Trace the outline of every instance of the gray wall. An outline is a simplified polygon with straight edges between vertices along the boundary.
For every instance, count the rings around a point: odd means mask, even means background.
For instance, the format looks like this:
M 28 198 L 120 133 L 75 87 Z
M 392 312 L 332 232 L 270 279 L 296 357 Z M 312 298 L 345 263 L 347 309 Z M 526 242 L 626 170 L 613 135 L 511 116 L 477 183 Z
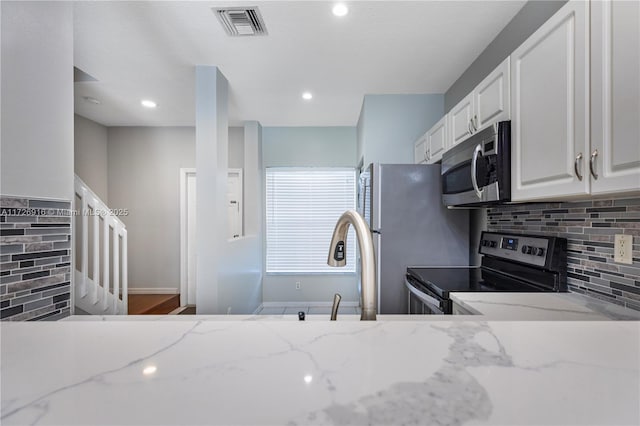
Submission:
M 244 168 L 244 127 L 229 127 L 228 138 L 229 143 L 228 154 L 228 168 Z
M 108 131 L 108 189 L 109 207 L 113 209 L 129 209 L 129 215 L 121 217 L 128 229 L 129 277 L 129 286 L 133 288 L 179 288 L 180 250 L 179 207 L 179 168 L 195 168 L 195 130 L 190 127 L 110 127 Z
M 357 127 L 357 161 L 363 160 L 365 166 L 373 162 L 396 163 L 414 163 L 414 142 L 444 115 L 443 94 L 421 94 L 419 95 L 365 95 Z
M 88 119 L 78 115 L 74 115 L 74 168 L 75 172 L 105 204 L 109 205 L 108 202 L 108 134 L 107 127 Z
M 255 121 L 247 121 L 244 126 L 244 142 L 243 146 L 244 152 L 244 177 L 243 181 L 244 185 L 243 193 L 244 197 L 244 212 L 243 216 L 244 224 L 244 231 L 245 235 L 257 235 L 260 239 L 260 250 L 262 250 L 263 210 L 263 146 L 262 139 L 263 129 L 259 122 Z
M 7 195 L 72 200 L 73 194 L 73 24 L 72 5 L 67 2 L 13 2 L 1 1 L 1 11 L 1 132 L 0 162 L 1 174 L 0 193 Z
M 356 167 L 356 128 L 352 127 L 263 127 L 263 167 L 287 167 L 291 166 L 308 167 Z
M 555 0 L 551 1 L 537 0 L 530 0 L 523 7 L 460 77 L 446 92 L 444 100 L 445 111 L 449 111 L 454 106 L 465 96 L 473 90 L 478 83 L 494 69 L 550 17 L 565 4 L 567 0 Z
M 263 132 L 263 167 L 356 167 L 357 136 L 355 127 L 264 127 Z M 355 274 L 335 275 L 269 275 L 265 274 L 263 278 L 263 302 L 331 302 L 334 293 L 340 293 L 345 301 L 358 302 L 357 279 Z M 295 284 L 298 280 L 301 284 L 301 290 L 295 290 Z

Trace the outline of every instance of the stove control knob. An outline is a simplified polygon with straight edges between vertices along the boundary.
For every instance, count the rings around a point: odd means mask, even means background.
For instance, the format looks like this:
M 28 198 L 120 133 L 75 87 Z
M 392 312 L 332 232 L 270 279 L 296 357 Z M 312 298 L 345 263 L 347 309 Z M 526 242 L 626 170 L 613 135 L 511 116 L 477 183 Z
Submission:
M 495 248 L 497 244 L 496 241 L 490 241 L 489 244 L 490 247 Z
M 488 240 L 482 240 L 481 242 L 481 246 L 485 247 L 486 246 L 488 245 Z
M 521 252 L 524 254 L 526 254 L 528 249 L 530 248 L 526 245 L 523 245 L 521 249 Z
M 544 254 L 544 248 L 538 248 L 536 249 L 535 250 L 535 255 L 538 256 L 543 256 Z

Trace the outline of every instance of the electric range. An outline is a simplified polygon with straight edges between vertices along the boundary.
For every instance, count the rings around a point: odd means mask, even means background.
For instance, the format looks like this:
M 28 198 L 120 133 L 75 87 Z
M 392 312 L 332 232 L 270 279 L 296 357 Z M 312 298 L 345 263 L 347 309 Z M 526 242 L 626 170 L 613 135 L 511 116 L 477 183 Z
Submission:
M 482 255 L 480 267 L 448 267 L 444 268 L 418 267 L 408 267 L 404 286 L 408 289 L 409 313 L 442 314 L 451 314 L 453 309 L 449 293 L 457 292 L 567 292 L 567 242 L 565 238 L 509 233 L 483 232 L 480 241 L 478 251 Z

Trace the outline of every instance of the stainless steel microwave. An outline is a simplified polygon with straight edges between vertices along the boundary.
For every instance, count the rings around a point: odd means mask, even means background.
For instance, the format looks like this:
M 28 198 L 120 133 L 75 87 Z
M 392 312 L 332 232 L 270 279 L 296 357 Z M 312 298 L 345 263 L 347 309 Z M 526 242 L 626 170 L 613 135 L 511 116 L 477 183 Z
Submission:
M 501 121 L 469 137 L 443 154 L 441 166 L 443 203 L 447 206 L 479 206 L 510 201 L 511 193 L 511 154 L 510 144 L 511 134 L 510 121 Z

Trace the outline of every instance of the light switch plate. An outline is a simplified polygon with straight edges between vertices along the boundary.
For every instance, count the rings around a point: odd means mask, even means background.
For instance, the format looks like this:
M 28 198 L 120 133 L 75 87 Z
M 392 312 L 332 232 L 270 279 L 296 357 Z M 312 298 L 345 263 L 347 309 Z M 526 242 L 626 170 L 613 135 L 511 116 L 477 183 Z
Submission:
M 632 264 L 632 251 L 633 237 L 630 235 L 615 234 L 614 253 L 614 262 L 626 264 Z

